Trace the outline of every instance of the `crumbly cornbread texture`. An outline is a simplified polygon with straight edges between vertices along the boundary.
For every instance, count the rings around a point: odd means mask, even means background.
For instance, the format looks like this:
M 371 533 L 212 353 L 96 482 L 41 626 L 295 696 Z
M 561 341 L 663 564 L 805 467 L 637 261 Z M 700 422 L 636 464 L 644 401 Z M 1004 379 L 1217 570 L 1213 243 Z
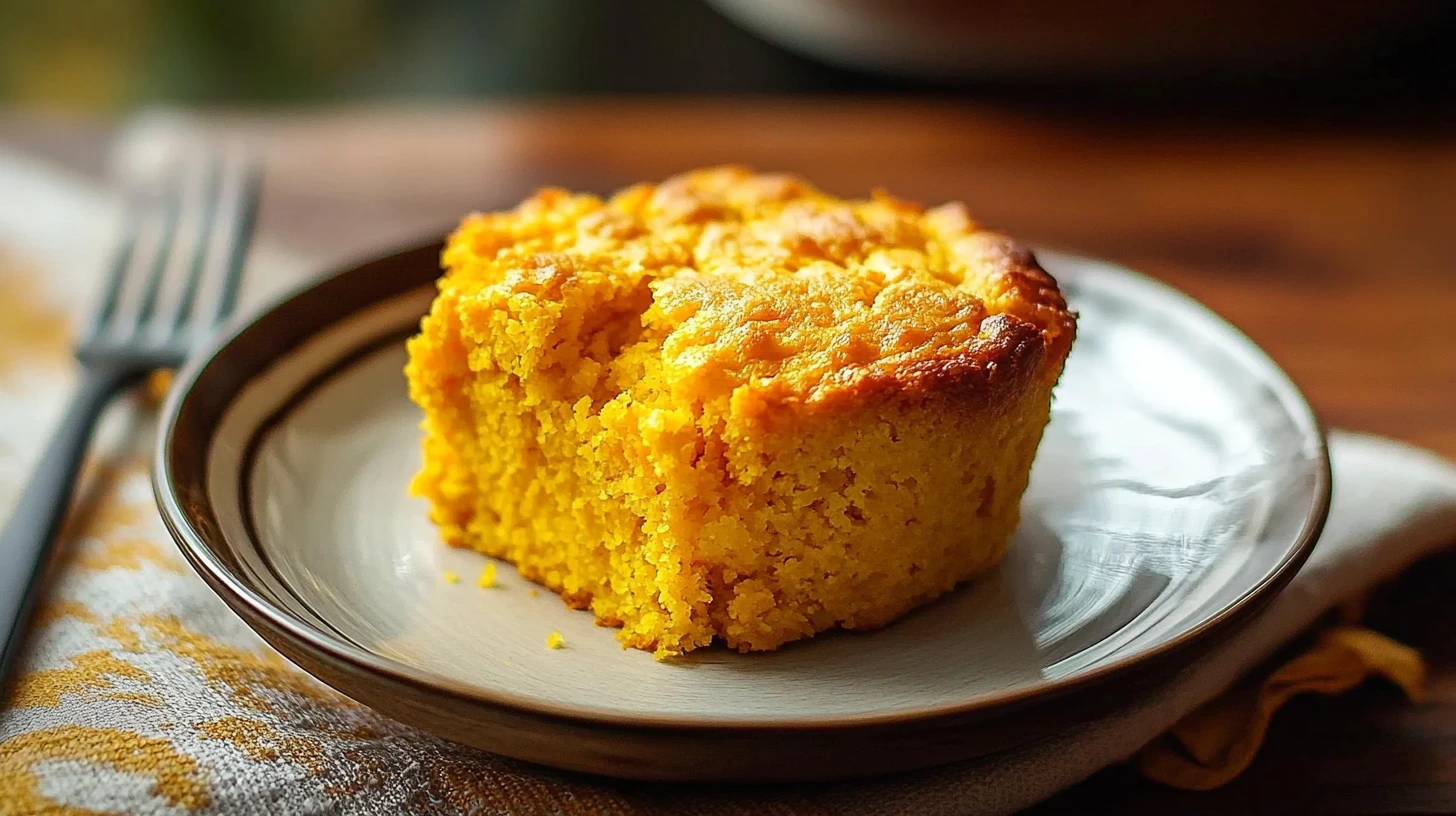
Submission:
M 835 627 L 875 629 L 995 565 L 1005 550 L 1075 324 L 1055 283 L 1026 251 L 1001 235 L 978 229 L 958 202 L 928 210 L 880 192 L 862 202 L 836 199 L 793 177 L 719 167 L 625 189 L 608 200 L 544 189 L 510 212 L 468 216 L 448 241 L 437 298 L 409 347 L 410 396 L 424 409 L 424 465 L 414 482 L 448 543 L 499 557 L 620 632 L 622 643 L 670 656 L 718 641 L 741 651 L 764 650 Z

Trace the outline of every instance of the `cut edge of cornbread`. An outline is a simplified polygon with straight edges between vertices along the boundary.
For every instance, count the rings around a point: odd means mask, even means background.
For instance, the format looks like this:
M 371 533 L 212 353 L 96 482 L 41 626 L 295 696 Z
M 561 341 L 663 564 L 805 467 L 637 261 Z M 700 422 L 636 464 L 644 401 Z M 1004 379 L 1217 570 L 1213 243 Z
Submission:
M 608 202 L 546 190 L 511 213 L 468 218 L 447 245 L 439 294 L 409 349 L 410 394 L 425 411 L 424 465 L 413 484 L 448 542 L 513 562 L 521 573 L 620 630 L 622 643 L 667 657 L 718 641 L 742 651 L 771 649 L 831 628 L 875 629 L 997 564 L 1018 521 L 1019 506 L 1075 325 L 1054 283 L 1026 252 L 1002 236 L 976 229 L 958 205 L 927 212 L 882 195 L 867 202 L 838 202 L 797 181 L 726 168 L 627 190 Z M 737 267 L 715 267 L 726 245 L 737 252 Z

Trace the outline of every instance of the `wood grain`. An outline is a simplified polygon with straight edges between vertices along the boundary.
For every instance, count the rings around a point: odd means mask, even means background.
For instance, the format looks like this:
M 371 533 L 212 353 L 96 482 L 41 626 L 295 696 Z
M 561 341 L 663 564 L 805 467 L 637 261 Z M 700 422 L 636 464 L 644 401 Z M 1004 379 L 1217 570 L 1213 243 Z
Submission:
M 449 109 L 399 109 L 212 116 L 211 124 L 252 139 L 270 163 L 261 226 L 263 236 L 326 262 L 373 251 L 448 225 L 464 211 L 507 204 L 535 185 L 554 183 L 603 189 L 704 164 L 730 162 L 802 172 L 837 194 L 864 194 L 877 185 L 929 202 L 961 197 L 981 220 L 1025 239 L 1112 258 L 1186 289 L 1249 334 L 1285 366 L 1329 425 L 1378 432 L 1456 457 L 1456 144 L 1449 136 L 1331 131 L 1310 125 L 1283 128 L 1062 117 L 942 102 L 638 99 Z M 1414 569 L 1375 609 L 1380 625 L 1427 650 L 1433 669 L 1429 700 L 1412 707 L 1378 684 L 1338 700 L 1299 700 L 1277 718 L 1266 750 L 1245 777 L 1212 794 L 1183 794 L 1159 788 L 1114 769 L 1037 809 L 1043 813 L 1074 813 L 1111 806 L 1130 813 L 1359 812 L 1456 812 L 1456 605 L 1450 602 L 1456 555 Z M 93 173 L 108 124 L 0 118 L 0 140 L 59 158 Z M 259 272 L 249 293 L 255 298 L 286 283 Z

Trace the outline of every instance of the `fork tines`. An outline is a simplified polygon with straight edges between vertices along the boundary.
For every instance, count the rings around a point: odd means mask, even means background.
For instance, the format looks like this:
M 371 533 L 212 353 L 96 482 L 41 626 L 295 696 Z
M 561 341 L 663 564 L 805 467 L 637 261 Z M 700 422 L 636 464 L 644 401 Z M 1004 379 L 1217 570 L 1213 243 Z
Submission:
M 150 350 L 179 361 L 192 346 L 231 313 L 236 301 L 241 275 L 241 262 L 254 223 L 259 177 L 255 166 L 240 149 L 190 145 L 172 150 L 166 161 L 149 168 L 130 167 L 122 180 L 122 217 L 120 241 L 103 297 L 83 351 Z

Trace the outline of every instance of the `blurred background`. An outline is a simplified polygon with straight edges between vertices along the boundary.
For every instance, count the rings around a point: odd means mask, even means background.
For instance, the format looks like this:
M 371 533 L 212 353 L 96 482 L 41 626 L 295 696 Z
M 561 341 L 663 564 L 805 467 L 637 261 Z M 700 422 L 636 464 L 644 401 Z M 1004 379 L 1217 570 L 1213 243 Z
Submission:
M 208 107 L 305 105 L 601 94 L 918 92 L 1079 109 L 1110 104 L 1163 111 L 1328 116 L 1356 122 L 1447 121 L 1456 95 L 1456 3 L 1427 0 L 1222 0 L 768 0 L 116 0 L 3 0 L 0 4 L 0 103 L 12 108 L 119 112 L 159 103 Z

